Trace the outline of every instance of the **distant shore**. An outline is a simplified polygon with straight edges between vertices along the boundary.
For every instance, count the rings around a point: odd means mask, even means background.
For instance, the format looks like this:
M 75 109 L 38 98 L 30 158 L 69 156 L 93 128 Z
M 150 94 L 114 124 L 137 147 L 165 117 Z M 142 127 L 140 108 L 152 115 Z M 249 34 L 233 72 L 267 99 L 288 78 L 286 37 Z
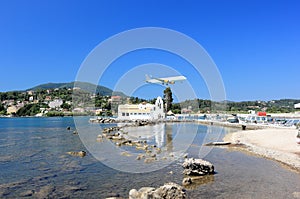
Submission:
M 224 141 L 230 142 L 236 146 L 244 146 L 239 149 L 245 149 L 248 151 L 258 155 L 278 161 L 300 172 L 300 145 L 296 143 L 297 130 L 292 128 L 267 128 L 269 129 L 252 130 L 240 131 L 228 134 L 224 137 Z

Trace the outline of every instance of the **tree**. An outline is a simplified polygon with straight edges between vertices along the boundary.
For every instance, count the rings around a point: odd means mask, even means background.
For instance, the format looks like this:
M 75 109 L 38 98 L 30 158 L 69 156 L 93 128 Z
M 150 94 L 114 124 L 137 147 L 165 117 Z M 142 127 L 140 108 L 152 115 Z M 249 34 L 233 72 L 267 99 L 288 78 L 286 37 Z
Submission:
M 6 109 L 2 104 L 0 101 L 0 115 L 5 115 L 6 113 Z
M 173 100 L 172 96 L 172 92 L 170 88 L 171 87 L 167 87 L 164 91 L 164 99 L 166 112 L 169 112 L 167 111 L 171 110 Z
M 71 107 L 72 106 L 67 103 L 63 103 L 61 106 L 61 108 L 69 110 Z
M 18 110 L 16 114 L 18 116 L 33 116 L 39 113 L 40 113 L 40 105 L 38 104 L 28 104 Z

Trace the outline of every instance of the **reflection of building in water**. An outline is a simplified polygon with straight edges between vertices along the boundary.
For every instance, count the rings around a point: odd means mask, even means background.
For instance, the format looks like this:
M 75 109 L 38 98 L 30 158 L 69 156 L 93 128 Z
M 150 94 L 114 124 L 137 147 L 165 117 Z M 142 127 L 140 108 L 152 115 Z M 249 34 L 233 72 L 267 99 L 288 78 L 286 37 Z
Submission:
M 162 148 L 160 147 L 164 146 L 165 142 L 165 128 L 166 124 L 162 123 L 160 124 L 156 124 L 158 125 L 153 126 L 153 131 L 155 134 L 155 142 L 157 146 L 157 147 Z
M 166 132 L 165 130 L 166 136 L 166 144 L 167 150 L 168 152 L 172 152 L 173 150 L 173 134 L 172 136 L 173 132 L 172 125 L 167 125 L 166 128 Z
M 165 118 L 165 114 L 163 108 L 163 101 L 161 97 L 157 97 L 155 104 L 144 103 L 138 104 L 131 104 L 119 105 L 118 108 L 118 119 L 133 120 L 153 120 L 158 119 Z
M 161 148 L 166 146 L 167 147 L 167 151 L 171 151 L 173 150 L 172 137 L 172 125 L 167 125 L 164 123 L 160 123 L 162 124 L 158 124 L 152 127 L 154 128 L 153 130 L 155 134 L 155 142 L 157 146 L 157 147 Z
M 122 130 L 129 133 L 125 136 L 127 137 L 131 140 L 146 140 L 149 145 L 153 145 L 154 144 L 159 148 L 163 148 L 170 152 L 171 151 L 172 153 L 173 147 L 172 137 L 173 131 L 173 124 L 157 123 L 159 124 L 136 127 L 126 127 Z
M 173 150 L 172 135 L 172 125 L 166 125 L 165 123 L 161 123 L 153 126 L 153 131 L 155 136 L 155 140 L 156 146 L 160 148 L 165 146 L 167 147 L 167 151 L 171 151 Z

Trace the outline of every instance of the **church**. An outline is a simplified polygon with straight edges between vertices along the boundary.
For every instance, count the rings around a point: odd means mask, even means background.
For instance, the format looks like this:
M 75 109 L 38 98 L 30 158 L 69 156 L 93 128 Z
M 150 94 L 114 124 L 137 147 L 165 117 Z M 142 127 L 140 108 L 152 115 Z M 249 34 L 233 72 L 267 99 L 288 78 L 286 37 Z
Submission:
M 145 102 L 138 104 L 129 104 L 119 105 L 118 108 L 118 119 L 123 120 L 153 120 L 164 119 L 165 117 L 163 102 L 162 98 L 161 97 L 157 97 L 155 104 L 150 104 Z

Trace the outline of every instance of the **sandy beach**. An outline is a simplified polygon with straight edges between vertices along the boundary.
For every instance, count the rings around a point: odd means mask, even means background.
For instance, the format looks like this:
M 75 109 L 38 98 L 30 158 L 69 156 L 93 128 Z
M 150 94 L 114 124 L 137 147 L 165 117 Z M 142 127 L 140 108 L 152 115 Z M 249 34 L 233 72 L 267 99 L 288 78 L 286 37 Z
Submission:
M 240 131 L 228 134 L 224 137 L 224 141 L 227 141 L 233 144 L 242 144 L 246 146 L 246 150 L 253 153 L 260 155 L 264 157 L 270 158 L 285 164 L 300 171 L 300 145 L 296 143 L 297 130 L 295 129 L 266 128 L 268 129 Z

